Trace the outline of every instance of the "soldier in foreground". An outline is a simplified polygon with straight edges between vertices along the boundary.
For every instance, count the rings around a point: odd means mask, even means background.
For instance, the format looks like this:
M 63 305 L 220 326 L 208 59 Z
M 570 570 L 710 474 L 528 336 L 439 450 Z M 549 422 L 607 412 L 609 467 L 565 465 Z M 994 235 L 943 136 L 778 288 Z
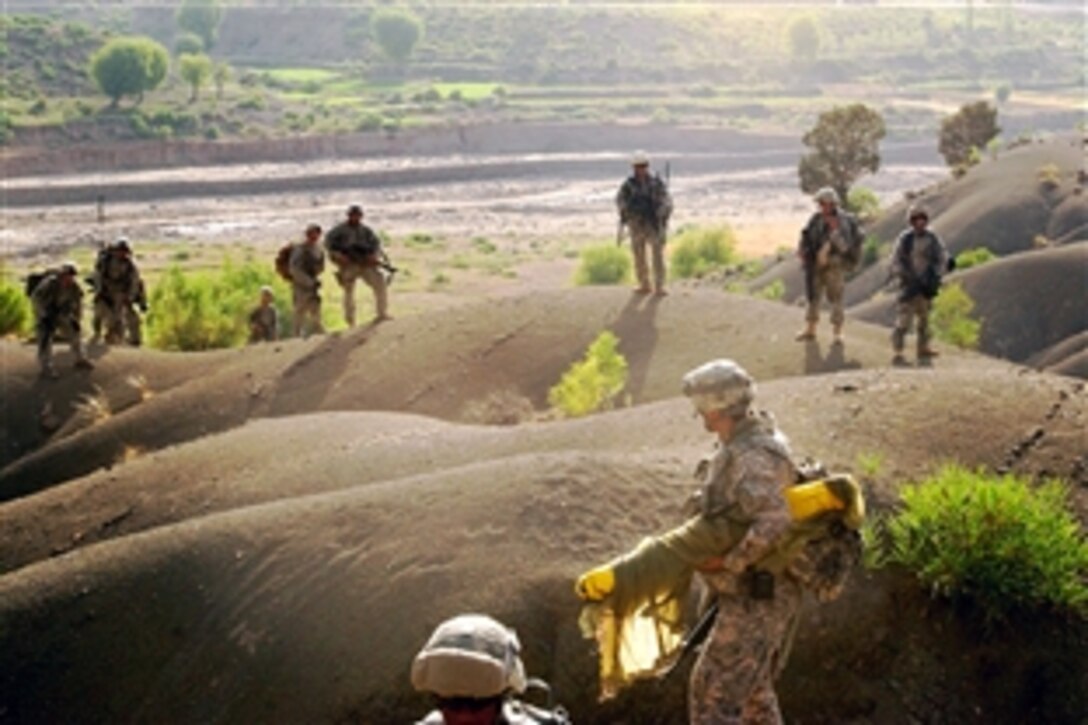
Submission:
M 623 182 L 616 196 L 616 203 L 619 213 L 621 227 L 625 225 L 629 231 L 638 284 L 635 292 L 646 295 L 652 291 L 659 296 L 667 294 L 665 289 L 666 269 L 664 253 L 666 240 L 665 233 L 672 210 L 672 201 L 666 185 L 659 176 L 650 173 L 648 156 L 639 151 L 632 159 L 632 175 Z M 653 286 L 651 290 L 647 257 L 647 248 L 651 251 L 653 272 Z
M 92 284 L 94 291 L 93 342 L 99 341 L 104 326 L 107 344 L 118 344 L 125 339 L 133 346 L 139 346 L 142 342 L 142 321 L 135 308 L 139 307 L 142 312 L 147 313 L 147 303 L 144 284 L 132 255 L 131 248 L 126 238 L 119 238 L 115 243 L 102 249 L 97 257 Z
M 320 278 L 324 270 L 325 264 L 324 253 L 318 244 L 323 230 L 318 224 L 311 224 L 306 228 L 304 242 L 292 245 L 288 263 L 288 272 L 292 286 L 293 302 L 293 332 L 296 337 L 315 333 L 320 334 L 324 332 L 321 316 Z
M 250 332 L 249 343 L 254 344 L 262 342 L 272 342 L 278 340 L 278 313 L 274 303 L 274 290 L 268 286 L 263 286 L 260 291 L 259 305 L 249 314 L 249 322 Z
M 91 370 L 94 366 L 84 355 L 81 336 L 82 298 L 83 292 L 77 279 L 77 268 L 73 262 L 65 262 L 55 270 L 48 272 L 29 290 L 34 311 L 39 361 L 42 376 L 49 378 L 59 377 L 52 363 L 52 344 L 58 332 L 66 337 L 76 358 L 74 365 L 76 369 Z
M 543 724 L 563 725 L 570 722 L 563 708 L 541 709 L 518 701 L 515 697 L 537 682 L 527 679 L 520 655 L 520 643 L 515 633 L 489 616 L 471 614 L 457 616 L 440 624 L 412 663 L 411 678 L 415 690 L 434 695 L 436 709 L 420 721 L 421 725 L 520 725 Z
M 844 321 L 843 298 L 846 274 L 855 268 L 860 258 L 863 235 L 855 217 L 840 208 L 840 200 L 836 191 L 825 187 L 815 194 L 814 199 L 820 208 L 812 216 L 802 232 L 798 252 L 804 270 L 807 302 L 806 327 L 795 336 L 798 341 L 811 341 L 816 339 L 816 328 L 819 320 L 821 298 L 826 297 L 832 308 L 833 344 L 843 344 L 842 329 Z
M 920 363 L 924 363 L 938 354 L 930 345 L 929 315 L 933 300 L 938 294 L 944 272 L 949 269 L 950 258 L 944 245 L 936 234 L 928 229 L 929 218 L 928 211 L 917 204 L 908 211 L 908 221 L 910 228 L 904 231 L 898 239 L 891 258 L 891 275 L 899 282 L 900 292 L 898 298 L 897 317 L 892 339 L 894 353 L 893 364 L 902 365 L 906 363 L 903 353 L 906 337 L 913 319 L 917 318 L 917 358 Z
M 360 278 L 373 290 L 376 310 L 375 323 L 391 319 L 388 313 L 387 281 L 381 269 L 385 262 L 380 240 L 373 230 L 362 223 L 363 211 L 359 205 L 351 205 L 347 212 L 347 219 L 329 231 L 326 235 L 324 243 L 331 259 L 337 268 L 336 278 L 344 292 L 343 306 L 345 319 L 351 328 L 356 324 L 356 309 L 354 295 L 355 281 Z

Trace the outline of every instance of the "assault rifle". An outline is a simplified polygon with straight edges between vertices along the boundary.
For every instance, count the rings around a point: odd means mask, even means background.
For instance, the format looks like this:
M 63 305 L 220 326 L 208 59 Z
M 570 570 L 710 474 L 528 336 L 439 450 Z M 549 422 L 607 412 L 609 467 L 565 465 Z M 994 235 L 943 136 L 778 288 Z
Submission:
M 709 634 L 719 611 L 719 604 L 716 597 L 695 625 L 688 631 L 679 647 L 671 659 L 659 673 L 658 677 L 662 680 L 666 680 L 672 676 L 686 660 L 690 658 L 705 640 Z

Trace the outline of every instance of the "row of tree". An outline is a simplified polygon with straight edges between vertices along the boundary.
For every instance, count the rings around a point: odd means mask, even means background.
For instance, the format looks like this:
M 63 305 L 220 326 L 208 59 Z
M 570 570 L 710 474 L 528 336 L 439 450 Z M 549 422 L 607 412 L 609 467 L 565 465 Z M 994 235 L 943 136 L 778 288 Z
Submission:
M 842 199 L 848 200 L 850 188 L 863 174 L 878 172 L 881 161 L 879 144 L 886 134 L 885 122 L 880 113 L 862 103 L 834 108 L 820 115 L 816 124 L 803 138 L 803 143 L 811 150 L 800 159 L 798 170 L 801 190 L 810 194 L 824 187 L 833 187 Z M 980 153 L 1001 131 L 997 123 L 997 108 L 984 101 L 964 105 L 958 112 L 942 120 L 938 147 L 947 164 L 958 174 L 977 161 Z

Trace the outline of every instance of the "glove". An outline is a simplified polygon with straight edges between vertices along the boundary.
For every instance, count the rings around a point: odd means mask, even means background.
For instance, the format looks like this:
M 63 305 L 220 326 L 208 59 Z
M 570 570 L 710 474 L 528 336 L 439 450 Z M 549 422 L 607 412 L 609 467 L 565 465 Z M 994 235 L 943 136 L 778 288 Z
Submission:
M 614 571 L 610 565 L 604 565 L 591 570 L 582 575 L 577 581 L 575 587 L 576 594 L 584 601 L 599 602 L 611 594 L 615 586 L 615 576 Z

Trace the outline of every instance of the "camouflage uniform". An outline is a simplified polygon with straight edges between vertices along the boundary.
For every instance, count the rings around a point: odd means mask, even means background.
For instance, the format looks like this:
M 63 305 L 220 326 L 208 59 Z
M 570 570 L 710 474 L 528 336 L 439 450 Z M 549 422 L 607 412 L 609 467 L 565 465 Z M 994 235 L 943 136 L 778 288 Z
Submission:
M 142 321 L 135 309 L 136 304 L 146 310 L 146 296 L 143 282 L 134 261 L 128 255 L 109 247 L 101 253 L 96 264 L 94 279 L 95 290 L 93 328 L 95 341 L 99 338 L 103 326 L 105 326 L 107 343 L 114 344 L 120 343 L 126 332 L 129 344 L 139 346 L 142 341 Z
M 941 276 L 948 263 L 948 251 L 936 234 L 928 230 L 920 234 L 910 228 L 899 237 L 891 258 L 892 274 L 900 281 L 900 294 L 898 299 L 896 324 L 892 336 L 893 347 L 896 355 L 901 355 L 905 345 L 905 338 L 911 326 L 912 318 L 917 317 L 917 347 L 919 358 L 929 354 L 929 313 L 940 282 Z
M 315 244 L 303 242 L 293 246 L 290 256 L 289 267 L 292 285 L 294 315 L 293 320 L 294 336 L 301 336 L 308 319 L 309 329 L 307 333 L 324 333 L 321 317 L 320 277 L 324 270 L 325 260 L 323 251 Z
M 723 556 L 720 570 L 702 573 L 718 600 L 720 609 L 712 631 L 692 671 L 689 693 L 689 715 L 691 723 L 782 723 L 772 683 L 784 665 L 803 595 L 801 585 L 787 574 L 776 577 L 772 599 L 752 599 L 746 584 L 746 570 L 766 556 L 792 523 L 782 491 L 795 479 L 787 443 L 768 415 L 743 418 L 729 442 L 720 446 L 710 465 L 702 494 L 703 516 L 731 516 L 751 523 L 743 539 Z
M 337 267 L 336 278 L 344 293 L 343 306 L 345 318 L 349 326 L 354 326 L 356 321 L 356 310 L 354 296 L 354 287 L 356 280 L 361 278 L 374 292 L 377 319 L 387 319 L 387 283 L 377 263 L 381 253 L 381 243 L 376 234 L 365 224 L 352 225 L 345 221 L 333 228 L 326 234 L 324 243 L 333 262 Z
M 52 342 L 58 332 L 66 337 L 75 356 L 77 367 L 90 367 L 90 363 L 85 357 L 82 346 L 81 333 L 82 302 L 83 292 L 74 274 L 67 284 L 63 283 L 59 272 L 49 272 L 32 291 L 31 299 L 34 312 L 39 364 L 44 375 L 55 375 L 52 364 Z
M 836 329 L 841 328 L 844 321 L 843 299 L 845 284 L 845 275 L 856 265 L 855 250 L 860 249 L 862 234 L 855 217 L 837 208 L 831 222 L 820 211 L 814 214 L 802 232 L 799 250 L 803 263 L 806 277 L 807 310 L 806 321 L 814 326 L 819 320 L 821 298 L 826 297 L 832 307 L 831 322 Z
M 640 289 L 649 290 L 650 284 L 646 250 L 651 249 L 653 273 L 653 288 L 658 291 L 664 290 L 666 271 L 664 253 L 665 241 L 664 230 L 672 211 L 672 201 L 665 183 L 656 175 L 648 175 L 644 180 L 632 175 L 625 180 L 617 193 L 616 202 L 621 221 L 628 227 L 637 277 Z
M 278 314 L 276 308 L 271 304 L 267 306 L 261 305 L 255 308 L 249 315 L 250 334 L 249 343 L 271 342 L 278 340 Z

